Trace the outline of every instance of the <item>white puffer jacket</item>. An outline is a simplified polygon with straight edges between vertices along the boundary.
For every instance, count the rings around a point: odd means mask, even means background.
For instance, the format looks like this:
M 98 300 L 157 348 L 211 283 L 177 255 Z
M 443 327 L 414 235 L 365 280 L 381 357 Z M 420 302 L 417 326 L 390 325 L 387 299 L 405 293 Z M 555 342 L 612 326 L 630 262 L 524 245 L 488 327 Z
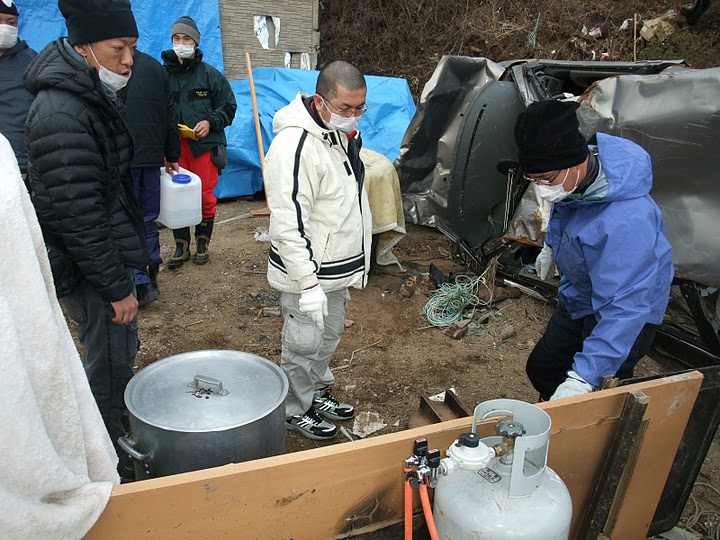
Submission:
M 333 291 L 348 287 L 365 287 L 370 262 L 372 219 L 363 181 L 364 174 L 359 155 L 361 140 L 357 132 L 351 140 L 342 132 L 320 128 L 302 102 L 307 96 L 301 93 L 287 106 L 277 112 L 274 118 L 273 128 L 276 135 L 266 156 L 264 173 L 266 194 L 270 212 L 270 231 L 271 241 L 267 277 L 271 286 L 283 292 L 297 293 L 319 282 L 325 291 Z M 360 172 L 358 179 L 353 171 L 352 162 Z

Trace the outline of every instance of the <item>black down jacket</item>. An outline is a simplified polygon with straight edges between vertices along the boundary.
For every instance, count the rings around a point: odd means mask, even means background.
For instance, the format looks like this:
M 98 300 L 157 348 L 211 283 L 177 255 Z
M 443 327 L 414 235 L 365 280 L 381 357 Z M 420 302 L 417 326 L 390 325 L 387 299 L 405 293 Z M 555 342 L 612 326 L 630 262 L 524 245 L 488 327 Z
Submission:
M 58 296 L 65 296 L 85 278 L 108 303 L 120 300 L 132 293 L 134 286 L 128 267 L 140 269 L 147 267 L 148 260 L 142 216 L 133 192 L 129 169 L 133 154 L 132 138 L 118 109 L 100 81 L 96 71 L 88 66 L 70 47 L 64 37 L 46 46 L 29 66 L 24 79 L 25 87 L 36 97 L 29 111 L 26 127 L 29 167 L 28 171 L 33 202 L 44 235 Z
M 178 117 L 176 109 L 170 100 L 169 75 L 158 61 L 137 49 L 134 55 L 134 63 L 132 67 L 132 75 L 126 88 L 117 93 L 124 102 L 123 116 L 132 134 L 134 145 L 134 154 L 132 164 L 133 168 L 163 166 L 165 157 L 170 162 L 178 162 L 181 153 L 178 126 Z
M 23 86 L 22 79 L 24 72 L 37 53 L 27 45 L 26 41 L 18 41 L 14 46 L 6 51 L 0 58 L 0 131 L 10 142 L 18 162 L 19 167 L 22 172 L 27 172 L 27 156 L 24 137 L 24 127 L 28 111 L 33 99 Z

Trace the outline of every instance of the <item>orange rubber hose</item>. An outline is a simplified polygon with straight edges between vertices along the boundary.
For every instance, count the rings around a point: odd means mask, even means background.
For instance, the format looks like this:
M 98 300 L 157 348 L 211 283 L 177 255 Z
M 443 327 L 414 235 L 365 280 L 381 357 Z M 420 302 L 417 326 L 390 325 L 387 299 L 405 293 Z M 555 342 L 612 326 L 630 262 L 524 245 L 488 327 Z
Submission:
M 439 540 L 439 536 L 433 516 L 426 484 L 421 483 L 419 486 L 420 497 L 426 521 L 431 540 Z
M 408 475 L 413 469 L 406 468 L 404 471 L 406 478 L 404 484 L 405 484 L 404 493 L 404 540 L 412 540 L 413 533 L 412 520 L 412 487 L 410 483 L 410 478 Z

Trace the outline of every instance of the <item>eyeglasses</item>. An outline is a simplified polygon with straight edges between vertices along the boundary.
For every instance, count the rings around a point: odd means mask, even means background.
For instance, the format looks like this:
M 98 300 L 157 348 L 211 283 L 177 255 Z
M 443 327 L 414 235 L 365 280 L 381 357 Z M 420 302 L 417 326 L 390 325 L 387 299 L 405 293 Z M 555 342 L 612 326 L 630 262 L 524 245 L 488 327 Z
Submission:
M 539 177 L 539 178 L 531 176 L 527 174 L 523 174 L 523 179 L 529 182 L 535 183 L 539 185 L 550 185 L 554 183 L 557 179 L 561 171 L 557 171 L 550 179 L 546 176 L 547 173 L 543 173 L 546 175 Z
M 367 105 L 360 108 L 352 108 L 340 109 L 336 107 L 325 98 L 321 94 L 320 96 L 326 106 L 328 106 L 335 110 L 335 112 L 341 116 L 348 118 L 362 116 L 368 109 Z

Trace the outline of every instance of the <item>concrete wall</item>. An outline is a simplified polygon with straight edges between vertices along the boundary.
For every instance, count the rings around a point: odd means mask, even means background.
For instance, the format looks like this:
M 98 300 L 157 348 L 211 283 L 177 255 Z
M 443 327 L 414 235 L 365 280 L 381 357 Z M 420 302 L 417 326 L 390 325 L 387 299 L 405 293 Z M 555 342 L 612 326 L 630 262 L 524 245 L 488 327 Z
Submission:
M 316 68 L 319 39 L 319 0 L 219 0 L 223 48 L 226 77 L 231 80 L 244 78 L 247 73 L 245 52 L 250 53 L 252 67 L 283 67 L 286 52 L 298 53 L 292 56 L 292 68 L 300 68 L 300 53 L 310 53 L 311 69 Z M 264 49 L 254 34 L 254 18 L 257 15 L 280 17 L 280 38 L 275 49 Z

